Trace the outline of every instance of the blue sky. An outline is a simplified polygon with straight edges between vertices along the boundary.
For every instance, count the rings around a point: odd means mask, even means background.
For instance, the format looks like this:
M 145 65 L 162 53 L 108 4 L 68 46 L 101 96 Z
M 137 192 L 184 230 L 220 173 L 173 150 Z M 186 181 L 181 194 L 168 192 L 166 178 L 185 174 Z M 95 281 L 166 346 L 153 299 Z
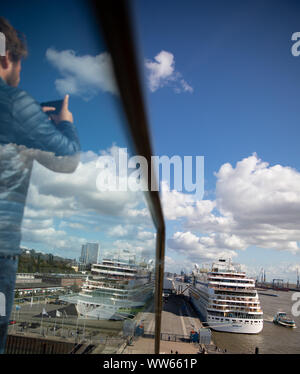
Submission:
M 244 263 L 248 272 L 255 277 L 263 266 L 269 278 L 280 276 L 291 281 L 296 278 L 296 268 L 300 268 L 299 248 L 300 234 L 298 230 L 300 202 L 299 171 L 299 135 L 300 59 L 291 54 L 291 35 L 300 29 L 299 21 L 300 5 L 295 1 L 157 1 L 135 0 L 133 4 L 137 44 L 155 155 L 205 156 L 205 196 L 202 202 L 191 201 L 190 194 L 167 191 L 163 198 L 167 227 L 167 248 L 166 269 L 179 271 L 183 268 L 190 271 L 194 263 L 208 262 L 218 255 L 232 255 L 234 261 Z M 79 175 L 57 178 L 38 168 L 33 178 L 24 227 L 24 245 L 50 251 L 51 238 L 60 238 L 55 245 L 56 253 L 79 255 L 81 240 L 98 240 L 107 253 L 114 248 L 142 248 L 142 238 L 148 238 L 146 254 L 151 257 L 154 252 L 153 228 L 146 217 L 143 196 L 107 196 L 97 205 L 95 196 L 87 193 L 93 179 L 83 181 L 84 175 L 98 174 L 94 162 L 99 151 L 114 152 L 115 147 L 129 147 L 127 138 L 122 129 L 123 118 L 120 110 L 118 98 L 104 73 L 104 80 L 94 84 L 88 77 L 82 78 L 85 65 L 95 70 L 95 60 L 105 69 L 106 62 L 94 57 L 107 52 L 104 43 L 97 35 L 93 18 L 82 1 L 31 1 L 2 5 L 3 13 L 13 25 L 27 35 L 30 54 L 23 64 L 21 86 L 39 101 L 51 100 L 63 96 L 71 86 L 70 103 L 82 144 L 84 166 Z M 63 183 L 71 189 L 77 184 L 87 191 L 84 196 L 78 195 L 68 201 L 61 191 Z M 81 216 L 68 207 L 72 204 L 82 207 Z M 35 212 L 49 212 L 37 223 Z M 83 64 L 78 56 L 91 56 Z M 66 244 L 68 236 L 72 244 L 71 248 Z M 53 182 L 45 184 L 46 177 Z
M 183 74 L 184 78 L 193 88 L 193 93 L 176 94 L 169 88 L 165 87 L 147 95 L 149 111 L 156 154 L 205 155 L 205 190 L 209 199 L 214 199 L 216 184 L 215 174 L 224 163 L 229 162 L 232 166 L 256 152 L 258 157 L 272 166 L 278 164 L 299 170 L 299 149 L 298 142 L 299 126 L 300 60 L 292 55 L 290 49 L 292 45 L 291 34 L 299 29 L 299 4 L 295 1 L 186 1 L 167 1 L 161 2 L 135 1 L 135 12 L 138 26 L 141 55 L 150 58 L 162 50 L 170 51 L 174 56 L 177 70 Z M 278 268 L 286 263 L 299 264 L 299 254 L 292 254 L 286 250 L 263 249 L 252 246 L 243 251 L 238 251 L 238 256 L 234 259 L 250 266 L 267 268 L 273 265 Z M 287 279 L 295 278 L 295 272 L 280 273 Z M 168 224 L 170 237 L 173 227 Z

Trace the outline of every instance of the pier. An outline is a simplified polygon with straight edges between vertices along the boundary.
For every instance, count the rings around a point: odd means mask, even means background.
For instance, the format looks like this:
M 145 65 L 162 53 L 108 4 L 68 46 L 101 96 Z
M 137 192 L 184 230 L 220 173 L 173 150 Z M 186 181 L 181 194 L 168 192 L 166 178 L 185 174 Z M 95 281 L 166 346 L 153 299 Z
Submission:
M 160 353 L 163 354 L 198 354 L 202 353 L 211 354 L 219 354 L 225 352 L 218 349 L 211 340 L 209 344 L 202 344 L 194 341 L 191 337 L 191 332 L 196 332 L 204 328 L 200 320 L 198 315 L 190 304 L 187 296 L 180 293 L 179 294 L 173 293 L 166 298 L 163 305 L 161 329 L 160 342 Z M 154 343 L 154 329 L 155 323 L 153 310 L 143 314 L 141 322 L 143 326 L 143 333 L 140 337 L 136 337 L 122 348 L 118 353 L 134 354 L 144 353 L 147 348 L 149 353 L 153 353 L 151 350 Z
M 29 302 L 23 303 L 20 310 L 13 312 L 12 316 L 17 322 L 9 327 L 7 345 L 7 353 L 50 353 L 99 354 L 104 353 L 108 354 L 121 353 L 154 353 L 155 316 L 153 303 L 149 303 L 145 310 L 138 313 L 132 320 L 127 321 L 135 327 L 132 334 L 124 334 L 124 321 L 110 321 L 104 320 L 78 319 L 74 305 L 70 304 L 57 305 L 44 302 L 42 304 L 38 302 L 33 304 Z M 174 288 L 169 292 L 165 292 L 163 307 L 160 340 L 160 353 L 196 354 L 205 352 L 210 354 L 223 353 L 216 348 L 212 341 L 202 345 L 204 334 L 211 331 L 203 326 L 198 315 L 189 302 L 186 287 L 178 289 Z M 201 328 L 203 333 L 199 343 L 193 336 L 198 333 Z M 48 313 L 43 316 L 43 309 Z M 61 317 L 56 317 L 58 312 Z

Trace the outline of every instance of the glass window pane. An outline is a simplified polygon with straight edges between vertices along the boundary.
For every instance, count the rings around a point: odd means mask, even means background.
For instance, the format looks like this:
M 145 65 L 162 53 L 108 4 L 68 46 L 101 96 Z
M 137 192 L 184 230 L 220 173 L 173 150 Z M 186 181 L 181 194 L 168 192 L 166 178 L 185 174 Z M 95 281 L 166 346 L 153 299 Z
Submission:
M 18 30 L 26 35 L 28 55 L 18 66 L 8 56 L 7 60 L 15 67 L 21 68 L 21 80 L 17 83 L 18 71 L 13 69 L 0 83 L 1 126 L 0 197 L 0 255 L 18 255 L 17 260 L 0 258 L 0 291 L 6 296 L 6 318 L 13 321 L 8 329 L 8 353 L 68 353 L 73 349 L 88 350 L 95 353 L 122 353 L 124 345 L 132 339 L 142 339 L 145 354 L 154 352 L 154 280 L 156 233 L 141 185 L 140 166 L 141 160 L 137 159 L 128 136 L 124 130 L 126 122 L 113 72 L 110 55 L 101 37 L 94 15 L 85 1 L 31 1 L 2 5 L 2 15 Z M 26 352 L 18 352 L 16 339 L 42 338 L 48 343 L 42 348 L 29 344 Z M 5 289 L 4 268 L 12 286 L 15 272 L 18 272 L 14 289 Z M 58 111 L 56 115 L 40 110 L 41 103 Z M 65 346 L 54 345 L 55 341 L 63 341 Z M 140 338 L 145 333 L 149 338 Z

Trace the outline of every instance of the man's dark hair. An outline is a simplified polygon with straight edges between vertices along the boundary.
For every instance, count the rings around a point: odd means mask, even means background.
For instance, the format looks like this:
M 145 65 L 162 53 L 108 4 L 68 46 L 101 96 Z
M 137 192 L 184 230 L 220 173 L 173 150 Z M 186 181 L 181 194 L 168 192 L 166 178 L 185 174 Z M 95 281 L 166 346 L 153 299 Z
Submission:
M 26 40 L 25 35 L 16 30 L 4 17 L 0 17 L 0 31 L 5 35 L 5 39 L 6 51 L 8 51 L 11 59 L 14 62 L 18 62 L 22 58 L 26 58 L 27 54 Z

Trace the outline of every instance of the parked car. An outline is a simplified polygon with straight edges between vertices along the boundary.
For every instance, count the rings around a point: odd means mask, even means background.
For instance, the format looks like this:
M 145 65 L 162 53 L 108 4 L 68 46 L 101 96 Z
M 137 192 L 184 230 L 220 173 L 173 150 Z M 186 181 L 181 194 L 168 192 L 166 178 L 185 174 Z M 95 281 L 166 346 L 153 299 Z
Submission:
M 9 325 L 17 324 L 16 323 L 16 321 L 14 320 L 9 320 Z

